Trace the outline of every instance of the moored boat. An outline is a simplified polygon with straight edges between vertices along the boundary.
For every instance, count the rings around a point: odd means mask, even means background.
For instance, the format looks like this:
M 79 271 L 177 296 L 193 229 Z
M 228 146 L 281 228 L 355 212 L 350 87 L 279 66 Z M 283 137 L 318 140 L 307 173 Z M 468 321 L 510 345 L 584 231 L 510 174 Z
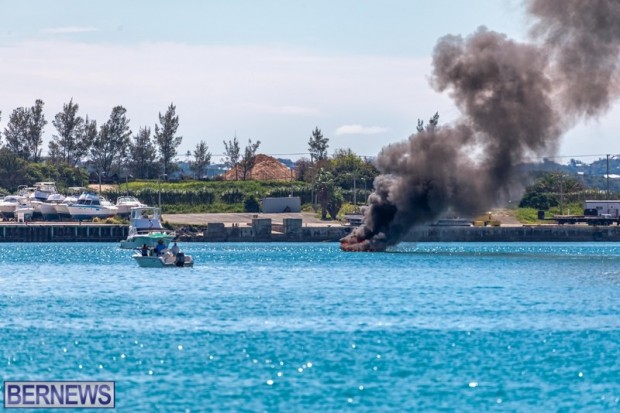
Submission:
M 62 194 L 57 193 L 49 195 L 46 201 L 39 204 L 39 208 L 42 216 L 44 220 L 48 221 L 55 220 L 59 220 L 59 213 L 56 208 L 58 204 L 62 203 L 65 198 Z
M 121 216 L 126 217 L 130 216 L 131 210 L 132 208 L 141 207 L 146 207 L 147 205 L 139 201 L 136 197 L 130 196 L 119 196 L 116 202 L 116 206 L 118 210 L 117 214 Z
M 78 202 L 79 195 L 84 192 L 88 192 L 87 188 L 81 187 L 68 187 L 67 190 L 67 194 L 64 198 L 62 202 L 55 204 L 55 211 L 61 221 L 71 219 L 71 215 L 69 211 L 69 206 Z
M 50 195 L 58 193 L 55 182 L 37 182 L 34 187 L 35 189 L 34 194 L 34 198 L 39 201 L 46 201 Z
M 26 202 L 26 198 L 21 195 L 7 195 L 0 203 L 0 213 L 4 219 L 8 219 L 7 220 L 15 218 L 15 211 L 18 206 Z
M 172 240 L 177 236 L 174 231 L 165 229 L 161 222 L 161 209 L 154 207 L 136 207 L 131 209 L 130 220 L 130 226 L 127 239 L 120 242 L 120 248 L 131 249 L 139 248 L 146 244 L 147 248 L 154 248 L 161 240 L 164 244 L 167 247 Z
M 117 208 L 111 203 L 104 198 L 92 192 L 84 192 L 78 199 L 77 203 L 67 206 L 72 219 L 80 221 L 85 220 L 91 220 L 95 218 L 106 218 L 114 216 L 117 212 Z

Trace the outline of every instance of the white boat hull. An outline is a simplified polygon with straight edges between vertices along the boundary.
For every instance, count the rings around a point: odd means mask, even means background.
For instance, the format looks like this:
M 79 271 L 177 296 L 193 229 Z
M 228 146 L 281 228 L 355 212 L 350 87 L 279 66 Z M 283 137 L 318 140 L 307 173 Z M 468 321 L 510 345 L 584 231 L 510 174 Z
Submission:
M 104 218 L 113 217 L 117 211 L 116 207 L 96 206 L 82 206 L 74 204 L 74 205 L 68 207 L 68 209 L 72 219 L 80 221 L 83 220 L 91 220 L 95 218 Z
M 44 220 L 58 220 L 59 216 L 56 210 L 56 204 L 50 203 L 41 203 L 39 206 L 41 214 L 42 214 Z
M 192 257 L 188 255 L 184 255 L 182 262 L 177 262 L 177 258 L 170 253 L 168 253 L 163 256 L 143 256 L 140 254 L 135 254 L 131 256 L 136 260 L 140 267 L 147 268 L 164 268 L 173 267 L 177 268 L 184 267 L 193 267 L 193 261 Z
M 14 218 L 15 214 L 15 210 L 17 206 L 17 204 L 3 204 L 5 205 L 0 205 L 0 214 L 6 219 L 10 219 Z

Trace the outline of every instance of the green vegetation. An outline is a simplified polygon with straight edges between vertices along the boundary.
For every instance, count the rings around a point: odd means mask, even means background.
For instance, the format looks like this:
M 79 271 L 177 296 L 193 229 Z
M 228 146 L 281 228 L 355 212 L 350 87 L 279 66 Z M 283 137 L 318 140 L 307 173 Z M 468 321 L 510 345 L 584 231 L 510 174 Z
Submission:
M 350 203 L 344 203 L 341 208 L 338 214 L 338 219 L 340 220 L 344 220 L 344 215 L 351 214 L 355 214 L 360 213 L 360 207 L 352 204 Z
M 344 214 L 354 212 L 370 195 L 374 178 L 379 174 L 373 163 L 348 149 L 339 149 L 328 155 L 329 141 L 318 127 L 312 129 L 308 142 L 308 158 L 299 159 L 295 165 L 296 182 L 245 180 L 254 163 L 260 142 L 250 140 L 243 151 L 237 138 L 224 142 L 227 167 L 236 170 L 234 181 L 185 180 L 185 175 L 180 182 L 169 182 L 178 166 L 174 160 L 183 138 L 177 134 L 180 119 L 172 102 L 164 113 L 160 113 L 152 134 L 149 126 L 139 126 L 137 133 L 131 130 L 127 110 L 121 105 L 113 107 L 109 119 L 98 123 L 87 116 L 80 116 L 78 103 L 70 100 L 51 122 L 56 130 L 49 145 L 47 157 L 42 156 L 43 130 L 48 123 L 43 113 L 44 101 L 36 100 L 34 106 L 17 108 L 11 112 L 0 138 L 0 194 L 15 192 L 19 185 L 31 185 L 39 181 L 55 181 L 61 191 L 71 186 L 85 186 L 89 180 L 106 183 L 121 180 L 115 188 L 103 192 L 113 201 L 120 195 L 131 194 L 150 206 L 161 204 L 165 213 L 230 212 L 257 212 L 260 208 L 260 198 L 269 197 L 300 196 L 303 210 L 318 213 L 321 218 L 341 219 Z M 587 199 L 619 198 L 620 194 L 608 192 L 614 189 L 614 182 L 604 181 L 605 191 L 588 188 L 590 178 L 558 172 L 558 165 L 553 165 L 555 172 L 533 172 L 537 180 L 527 188 L 516 212 L 517 219 L 525 223 L 544 222 L 538 220 L 538 210 L 545 210 L 547 218 L 557 214 L 583 215 L 583 202 Z M 202 177 L 211 158 L 206 142 L 201 140 L 195 149 L 190 167 L 195 177 Z M 434 114 L 426 124 L 418 119 L 417 132 L 437 127 L 440 115 Z M 609 160 L 599 162 L 598 177 L 602 166 L 609 173 Z M 121 181 L 133 178 L 141 179 L 127 183 Z M 86 167 L 93 172 L 88 177 Z M 596 185 L 601 188 L 600 178 Z
M 288 182 L 280 181 L 191 181 L 173 182 L 137 181 L 119 185 L 116 190 L 103 191 L 105 195 L 111 199 L 129 193 L 149 205 L 158 205 L 160 197 L 163 211 L 167 213 L 199 213 L 210 212 L 215 213 L 238 212 L 258 212 L 259 204 L 258 199 L 269 196 L 300 196 L 303 202 L 310 202 L 312 191 L 312 187 L 303 182 L 295 181 Z
M 538 224 L 544 222 L 538 220 L 538 211 L 534 208 L 525 207 L 523 208 L 518 208 L 516 211 L 516 217 L 518 221 L 524 224 Z

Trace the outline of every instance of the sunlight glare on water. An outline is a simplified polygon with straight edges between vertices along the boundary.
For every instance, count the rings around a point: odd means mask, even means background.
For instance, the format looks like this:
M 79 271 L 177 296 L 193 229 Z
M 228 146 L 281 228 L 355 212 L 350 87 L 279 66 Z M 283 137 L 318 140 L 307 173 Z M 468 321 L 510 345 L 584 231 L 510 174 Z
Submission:
M 620 364 L 617 355 L 620 338 L 620 246 L 613 244 L 401 244 L 385 253 L 342 253 L 336 243 L 184 244 L 185 252 L 195 257 L 195 268 L 142 269 L 116 244 L 32 244 L 12 244 L 12 253 L 0 255 L 0 329 L 2 333 L 0 373 L 4 380 L 115 380 L 117 411 L 145 411 L 262 410 L 307 411 L 325 410 L 388 411 L 438 410 L 479 411 L 500 408 L 510 411 L 544 410 L 617 409 L 620 396 Z

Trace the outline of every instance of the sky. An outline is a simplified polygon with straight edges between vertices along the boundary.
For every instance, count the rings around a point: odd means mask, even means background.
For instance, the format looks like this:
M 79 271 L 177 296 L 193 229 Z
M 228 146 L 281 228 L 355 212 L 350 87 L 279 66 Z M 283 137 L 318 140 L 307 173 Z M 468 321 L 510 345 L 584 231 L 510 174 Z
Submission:
M 115 105 L 125 106 L 134 135 L 142 127 L 153 127 L 172 102 L 180 119 L 178 134 L 183 137 L 179 154 L 192 150 L 200 140 L 206 141 L 216 163 L 224 150 L 223 141 L 237 137 L 243 147 L 249 139 L 261 141 L 259 152 L 294 160 L 306 155 L 312 130 L 317 126 L 329 140 L 330 151 L 349 148 L 361 156 L 374 156 L 386 145 L 404 140 L 415 131 L 418 119 L 426 120 L 439 111 L 441 125 L 459 118 L 459 111 L 446 93 L 438 93 L 429 85 L 432 52 L 439 37 L 449 34 L 466 36 L 482 25 L 520 41 L 528 41 L 529 23 L 521 0 L 279 0 L 246 1 L 78 0 L 0 0 L 0 112 L 0 131 L 5 129 L 9 115 L 16 107 L 33 106 L 36 99 L 44 100 L 47 123 L 44 135 L 44 148 L 56 132 L 51 121 L 70 99 L 79 104 L 79 114 L 104 123 Z M 620 129 L 619 104 L 601 118 L 576 126 L 564 136 L 556 160 L 563 162 L 575 157 L 589 162 L 607 154 L 620 154 L 617 134 Z

